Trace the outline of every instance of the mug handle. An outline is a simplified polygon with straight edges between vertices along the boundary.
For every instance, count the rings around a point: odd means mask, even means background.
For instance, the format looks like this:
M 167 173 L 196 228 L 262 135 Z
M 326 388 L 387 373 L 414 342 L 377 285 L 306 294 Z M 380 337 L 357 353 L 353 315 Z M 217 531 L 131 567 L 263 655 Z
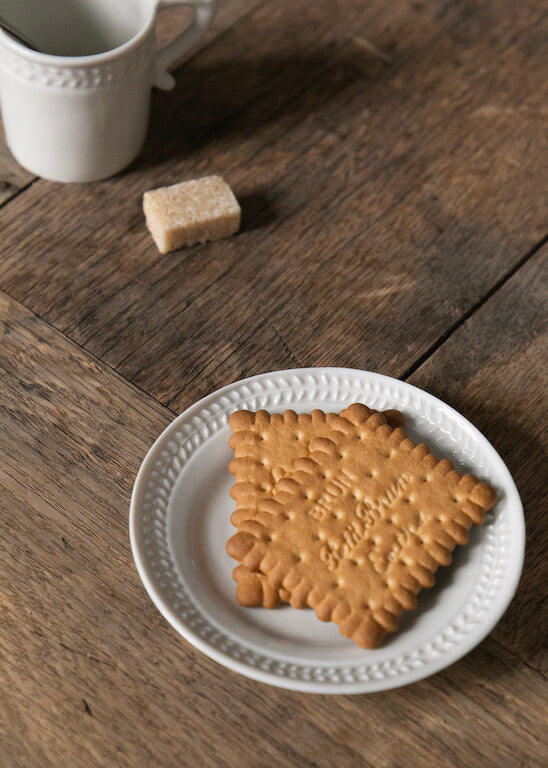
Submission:
M 175 85 L 175 80 L 169 71 L 182 62 L 188 52 L 197 42 L 207 30 L 217 10 L 218 0 L 160 0 L 157 7 L 165 7 L 170 5 L 181 4 L 189 5 L 195 8 L 195 15 L 192 24 L 172 42 L 157 52 L 156 57 L 153 85 L 162 90 L 171 90 Z

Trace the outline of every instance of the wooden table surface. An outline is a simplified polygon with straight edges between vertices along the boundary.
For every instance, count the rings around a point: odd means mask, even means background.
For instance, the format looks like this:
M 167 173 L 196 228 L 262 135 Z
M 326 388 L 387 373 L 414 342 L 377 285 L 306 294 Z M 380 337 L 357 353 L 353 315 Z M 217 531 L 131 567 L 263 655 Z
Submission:
M 201 48 L 178 72 L 175 92 L 153 94 L 152 123 L 144 152 L 128 171 L 106 182 L 64 186 L 35 178 L 18 166 L 4 147 L 0 152 L 0 474 L 2 529 L 0 548 L 0 763 L 4 768 L 114 766 L 319 767 L 402 766 L 546 766 L 543 625 L 543 450 L 546 242 L 546 28 L 541 0 L 391 0 L 226 0 Z M 269 370 L 326 365 L 375 370 L 410 382 L 444 399 L 476 424 L 504 457 L 526 507 L 527 545 L 524 573 L 513 604 L 490 636 L 465 658 L 428 680 L 382 694 L 335 697 L 299 694 L 265 686 L 230 672 L 197 652 L 168 626 L 145 593 L 133 564 L 128 537 L 128 508 L 134 477 L 149 446 L 175 416 L 203 395 L 242 377 Z M 140 196 L 147 189 L 215 172 L 225 176 L 243 205 L 243 228 L 234 238 L 160 256 L 144 226 Z M 160 34 L 164 38 L 178 28 L 180 10 L 162 15 Z

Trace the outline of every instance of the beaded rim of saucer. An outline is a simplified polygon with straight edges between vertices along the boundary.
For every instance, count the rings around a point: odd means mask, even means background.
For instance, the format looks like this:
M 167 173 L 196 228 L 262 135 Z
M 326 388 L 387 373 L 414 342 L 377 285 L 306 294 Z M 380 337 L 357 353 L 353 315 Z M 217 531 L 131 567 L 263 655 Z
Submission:
M 130 512 L 130 536 L 134 560 L 146 590 L 161 613 L 178 632 L 203 653 L 239 673 L 270 684 L 296 690 L 323 693 L 360 693 L 377 691 L 401 686 L 434 674 L 465 655 L 489 633 L 505 611 L 517 587 L 523 564 L 525 536 L 523 510 L 517 489 L 502 459 L 483 435 L 459 413 L 435 397 L 411 385 L 377 373 L 341 368 L 308 368 L 265 373 L 229 385 L 194 404 L 172 422 L 159 437 L 143 461 L 134 486 Z M 188 587 L 175 559 L 169 524 L 173 491 L 192 456 L 227 427 L 229 414 L 240 408 L 280 412 L 288 408 L 305 412 L 324 403 L 337 405 L 337 411 L 353 402 L 363 402 L 376 409 L 396 408 L 434 429 L 475 472 L 498 489 L 500 501 L 486 519 L 476 557 L 481 558 L 476 581 L 443 629 L 424 636 L 380 661 L 365 650 L 357 664 L 303 663 L 301 659 L 256 647 L 237 626 L 227 629 L 213 620 Z

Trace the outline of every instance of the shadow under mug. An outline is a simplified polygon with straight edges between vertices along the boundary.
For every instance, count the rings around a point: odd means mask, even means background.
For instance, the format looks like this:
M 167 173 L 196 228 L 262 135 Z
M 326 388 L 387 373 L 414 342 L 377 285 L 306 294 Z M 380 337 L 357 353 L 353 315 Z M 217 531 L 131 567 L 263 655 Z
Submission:
M 176 82 L 168 72 L 179 63 L 208 28 L 217 8 L 217 0 L 71 0 L 6 0 L 5 16 L 44 53 L 29 50 L 0 29 L 0 104 L 7 143 L 16 160 L 32 173 L 54 181 L 69 182 L 88 182 L 112 176 L 131 163 L 141 150 L 148 128 L 151 87 L 170 90 Z M 157 7 L 176 4 L 193 6 L 195 12 L 193 24 L 164 49 L 156 50 L 155 24 Z

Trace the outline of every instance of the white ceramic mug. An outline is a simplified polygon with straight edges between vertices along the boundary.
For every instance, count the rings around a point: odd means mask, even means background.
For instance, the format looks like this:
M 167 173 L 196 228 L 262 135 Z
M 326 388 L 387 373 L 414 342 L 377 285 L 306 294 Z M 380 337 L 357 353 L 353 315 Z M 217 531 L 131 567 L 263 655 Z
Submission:
M 144 142 L 148 123 L 151 86 L 169 90 L 175 83 L 168 71 L 177 65 L 207 29 L 216 11 L 218 0 L 67 0 L 2 0 L 2 15 L 43 53 L 29 50 L 0 29 L 0 104 L 7 143 L 18 162 L 33 173 L 53 181 L 82 182 L 106 178 L 126 167 L 138 154 Z M 195 7 L 193 24 L 165 48 L 157 51 L 155 41 L 155 19 L 158 6 L 185 4 Z

